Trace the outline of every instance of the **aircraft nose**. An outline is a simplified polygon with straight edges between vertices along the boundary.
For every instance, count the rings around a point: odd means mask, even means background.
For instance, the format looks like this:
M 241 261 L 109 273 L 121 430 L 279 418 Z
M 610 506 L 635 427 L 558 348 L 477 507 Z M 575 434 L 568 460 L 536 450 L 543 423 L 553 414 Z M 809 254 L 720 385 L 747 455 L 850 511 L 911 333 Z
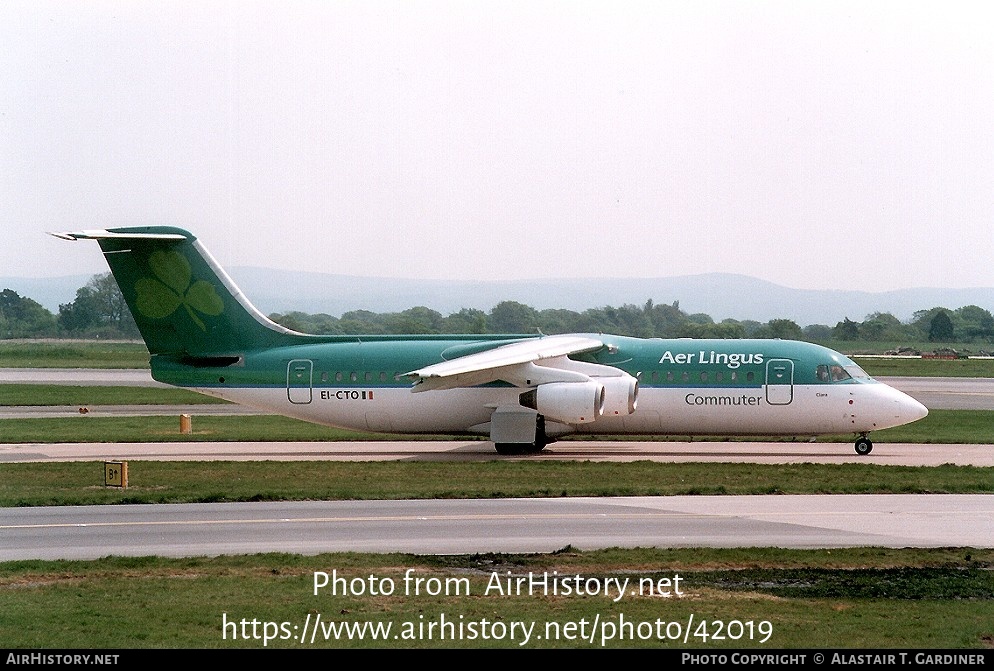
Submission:
M 905 393 L 888 386 L 888 394 L 895 404 L 897 409 L 897 417 L 902 423 L 908 423 L 922 419 L 928 415 L 928 409 L 922 403 Z
M 928 409 L 921 403 L 905 393 L 887 385 L 880 383 L 871 386 L 872 392 L 866 399 L 867 404 L 863 406 L 864 418 L 872 418 L 873 425 L 871 430 L 876 430 L 904 425 L 924 418 L 928 413 Z
M 906 416 L 909 422 L 921 419 L 928 415 L 928 408 L 915 399 L 901 392 L 904 397 L 900 402 L 902 416 Z

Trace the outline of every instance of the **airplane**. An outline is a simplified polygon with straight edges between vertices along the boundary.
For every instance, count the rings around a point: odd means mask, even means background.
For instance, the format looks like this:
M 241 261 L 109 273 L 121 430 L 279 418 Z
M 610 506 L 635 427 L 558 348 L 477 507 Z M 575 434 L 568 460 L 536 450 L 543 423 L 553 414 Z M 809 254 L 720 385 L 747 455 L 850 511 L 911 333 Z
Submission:
M 869 432 L 913 422 L 927 416 L 927 408 L 911 397 L 868 376 L 855 362 L 836 351 L 807 342 L 762 339 L 724 340 L 638 338 L 605 334 L 399 335 L 313 335 L 296 332 L 270 320 L 254 307 L 193 233 L 173 227 L 153 226 L 51 233 L 64 240 L 97 240 L 150 352 L 151 375 L 155 380 L 272 413 L 325 425 L 371 432 L 487 435 L 500 455 L 535 454 L 557 439 L 570 434 L 717 436 L 808 436 L 853 433 L 858 455 L 872 452 Z

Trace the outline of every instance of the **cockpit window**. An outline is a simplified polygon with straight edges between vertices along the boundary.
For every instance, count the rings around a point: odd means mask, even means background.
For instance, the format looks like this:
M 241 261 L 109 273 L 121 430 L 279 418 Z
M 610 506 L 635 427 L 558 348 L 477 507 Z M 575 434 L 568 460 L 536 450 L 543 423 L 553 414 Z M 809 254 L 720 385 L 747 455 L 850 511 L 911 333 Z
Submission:
M 830 377 L 832 382 L 837 382 L 851 379 L 851 376 L 842 365 L 832 364 L 829 368 Z
M 829 365 L 818 365 L 816 371 L 816 377 L 819 382 L 840 382 L 852 379 L 867 378 L 868 376 L 858 365 L 854 364 L 843 365 L 837 364 L 831 364 Z
M 859 366 L 853 363 L 846 366 L 845 365 L 845 369 L 852 378 L 865 378 L 869 377 L 867 373 Z

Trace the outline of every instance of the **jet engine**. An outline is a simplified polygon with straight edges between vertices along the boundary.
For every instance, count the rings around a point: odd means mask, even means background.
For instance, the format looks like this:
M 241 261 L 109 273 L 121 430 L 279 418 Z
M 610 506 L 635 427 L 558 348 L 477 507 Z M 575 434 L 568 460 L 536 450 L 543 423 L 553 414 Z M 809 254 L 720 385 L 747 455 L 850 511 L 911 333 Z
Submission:
M 605 401 L 605 386 L 599 382 L 588 381 L 586 382 L 551 383 L 542 384 L 534 389 L 520 395 L 519 399 L 522 406 L 536 410 L 541 414 L 554 420 L 568 424 L 580 424 L 593 422 L 603 414 Z
M 618 377 L 597 378 L 597 382 L 603 385 L 605 390 L 605 402 L 603 414 L 607 416 L 628 415 L 634 413 L 637 405 L 638 385 L 637 379 L 629 375 Z

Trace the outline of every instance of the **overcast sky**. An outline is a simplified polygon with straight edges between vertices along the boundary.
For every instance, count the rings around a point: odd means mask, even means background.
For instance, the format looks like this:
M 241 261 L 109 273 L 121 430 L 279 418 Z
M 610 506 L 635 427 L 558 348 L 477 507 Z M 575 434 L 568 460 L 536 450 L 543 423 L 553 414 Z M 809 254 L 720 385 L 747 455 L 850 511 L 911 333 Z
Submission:
M 880 290 L 927 286 L 994 286 L 994 7 L 982 2 L 513 1 L 289 2 L 3 0 L 0 17 L 0 276 L 53 276 L 106 271 L 95 243 L 62 243 L 44 231 L 154 224 L 180 225 L 198 235 L 222 264 L 412 278 L 654 277 L 719 272 L 747 274 L 793 287 Z

